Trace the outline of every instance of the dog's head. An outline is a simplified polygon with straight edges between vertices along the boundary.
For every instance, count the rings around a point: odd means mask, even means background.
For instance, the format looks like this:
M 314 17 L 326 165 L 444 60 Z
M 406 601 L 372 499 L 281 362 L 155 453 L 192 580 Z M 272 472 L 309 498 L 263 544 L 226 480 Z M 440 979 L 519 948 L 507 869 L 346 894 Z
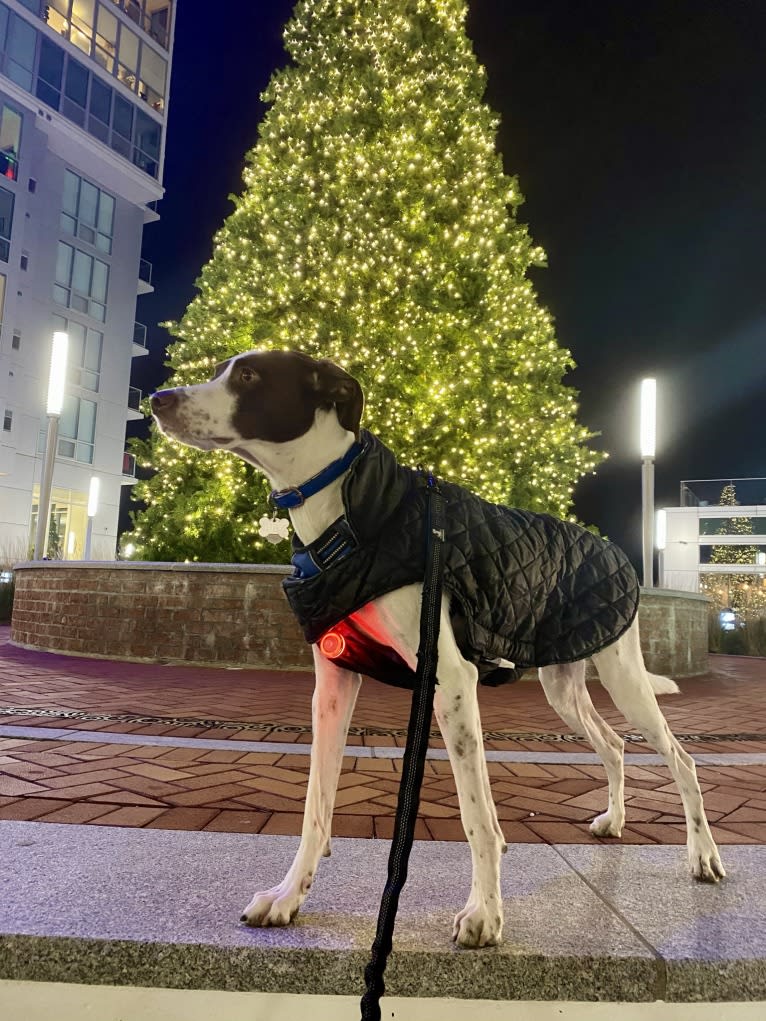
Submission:
M 318 411 L 334 409 L 341 427 L 358 437 L 364 397 L 359 383 L 344 370 L 328 360 L 318 360 L 296 351 L 252 351 L 234 357 L 217 365 L 212 379 L 207 383 L 158 391 L 150 398 L 153 415 L 163 433 L 188 445 L 207 450 L 219 448 L 240 451 L 244 440 L 278 444 L 302 437 L 314 424 Z

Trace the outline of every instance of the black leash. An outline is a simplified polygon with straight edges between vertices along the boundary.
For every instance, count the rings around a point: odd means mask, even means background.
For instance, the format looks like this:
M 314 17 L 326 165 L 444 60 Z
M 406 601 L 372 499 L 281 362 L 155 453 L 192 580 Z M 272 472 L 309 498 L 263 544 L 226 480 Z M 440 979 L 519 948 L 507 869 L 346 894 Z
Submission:
M 445 522 L 443 497 L 433 476 L 427 476 L 426 543 L 426 562 L 420 622 L 420 640 L 415 688 L 413 694 L 393 836 L 388 865 L 388 877 L 382 897 L 370 961 L 365 970 L 366 991 L 361 1001 L 361 1021 L 380 1021 L 381 1013 L 379 1001 L 385 990 L 383 975 L 392 946 L 392 939 L 400 893 L 406 883 L 409 857 L 413 843 L 434 701 L 441 602 L 444 551 L 443 547 Z

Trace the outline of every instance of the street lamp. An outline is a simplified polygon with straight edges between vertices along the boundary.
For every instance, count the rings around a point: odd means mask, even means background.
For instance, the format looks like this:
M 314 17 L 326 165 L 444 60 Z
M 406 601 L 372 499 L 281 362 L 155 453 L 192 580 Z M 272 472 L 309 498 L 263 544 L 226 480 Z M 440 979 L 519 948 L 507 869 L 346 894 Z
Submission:
M 642 461 L 642 541 L 643 563 L 643 587 L 653 587 L 653 533 L 654 501 L 654 462 L 656 443 L 656 379 L 648 378 L 641 382 L 640 442 Z
M 87 525 L 84 555 L 85 560 L 91 560 L 91 548 L 93 525 L 94 518 L 98 508 L 100 488 L 100 478 L 96 476 L 92 476 L 90 480 L 87 510 Z
M 38 507 L 38 516 L 33 559 L 42 559 L 45 555 L 48 537 L 48 525 L 53 471 L 57 449 L 59 419 L 63 405 L 68 353 L 68 333 L 56 331 L 53 335 L 47 399 L 48 432 L 43 460 Z

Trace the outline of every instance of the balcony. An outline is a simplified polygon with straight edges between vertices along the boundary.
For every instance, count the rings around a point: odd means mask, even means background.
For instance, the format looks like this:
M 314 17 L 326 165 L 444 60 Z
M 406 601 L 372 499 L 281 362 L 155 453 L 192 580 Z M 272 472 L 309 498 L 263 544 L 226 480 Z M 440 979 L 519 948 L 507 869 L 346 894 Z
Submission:
M 154 200 L 145 204 L 144 209 L 144 224 L 155 222 L 160 220 L 160 215 L 157 208 L 158 200 Z
M 155 290 L 152 284 L 152 263 L 147 260 L 142 258 L 139 263 L 138 282 L 137 290 L 139 295 L 151 293 Z
M 139 357 L 148 355 L 147 338 L 147 328 L 145 324 L 134 321 L 134 329 L 132 342 L 133 346 L 132 351 L 132 357 Z
M 136 472 L 136 456 L 126 451 L 123 453 L 122 472 L 122 485 L 132 485 L 137 481 Z
M 142 391 L 138 387 L 130 386 L 128 394 L 127 420 L 142 420 L 144 416 L 140 408 L 143 397 Z

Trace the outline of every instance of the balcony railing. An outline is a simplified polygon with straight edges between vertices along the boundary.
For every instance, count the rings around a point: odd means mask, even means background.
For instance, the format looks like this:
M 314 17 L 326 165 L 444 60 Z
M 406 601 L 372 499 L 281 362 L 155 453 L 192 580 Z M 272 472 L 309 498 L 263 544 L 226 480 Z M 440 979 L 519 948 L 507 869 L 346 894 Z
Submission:
M 128 393 L 128 407 L 133 410 L 140 412 L 140 404 L 143 397 L 142 391 L 138 388 L 130 385 Z
M 143 348 L 147 348 L 147 328 L 145 324 L 136 321 L 134 322 L 133 343 Z
M 685 480 L 680 483 L 680 507 L 712 507 L 721 506 L 721 495 L 725 487 L 734 486 L 737 505 L 752 506 L 766 504 L 766 477 L 747 477 L 745 478 L 726 478 L 699 480 Z
M 151 285 L 152 281 L 152 263 L 145 259 L 141 258 L 139 265 L 139 279 L 143 281 L 147 284 Z

